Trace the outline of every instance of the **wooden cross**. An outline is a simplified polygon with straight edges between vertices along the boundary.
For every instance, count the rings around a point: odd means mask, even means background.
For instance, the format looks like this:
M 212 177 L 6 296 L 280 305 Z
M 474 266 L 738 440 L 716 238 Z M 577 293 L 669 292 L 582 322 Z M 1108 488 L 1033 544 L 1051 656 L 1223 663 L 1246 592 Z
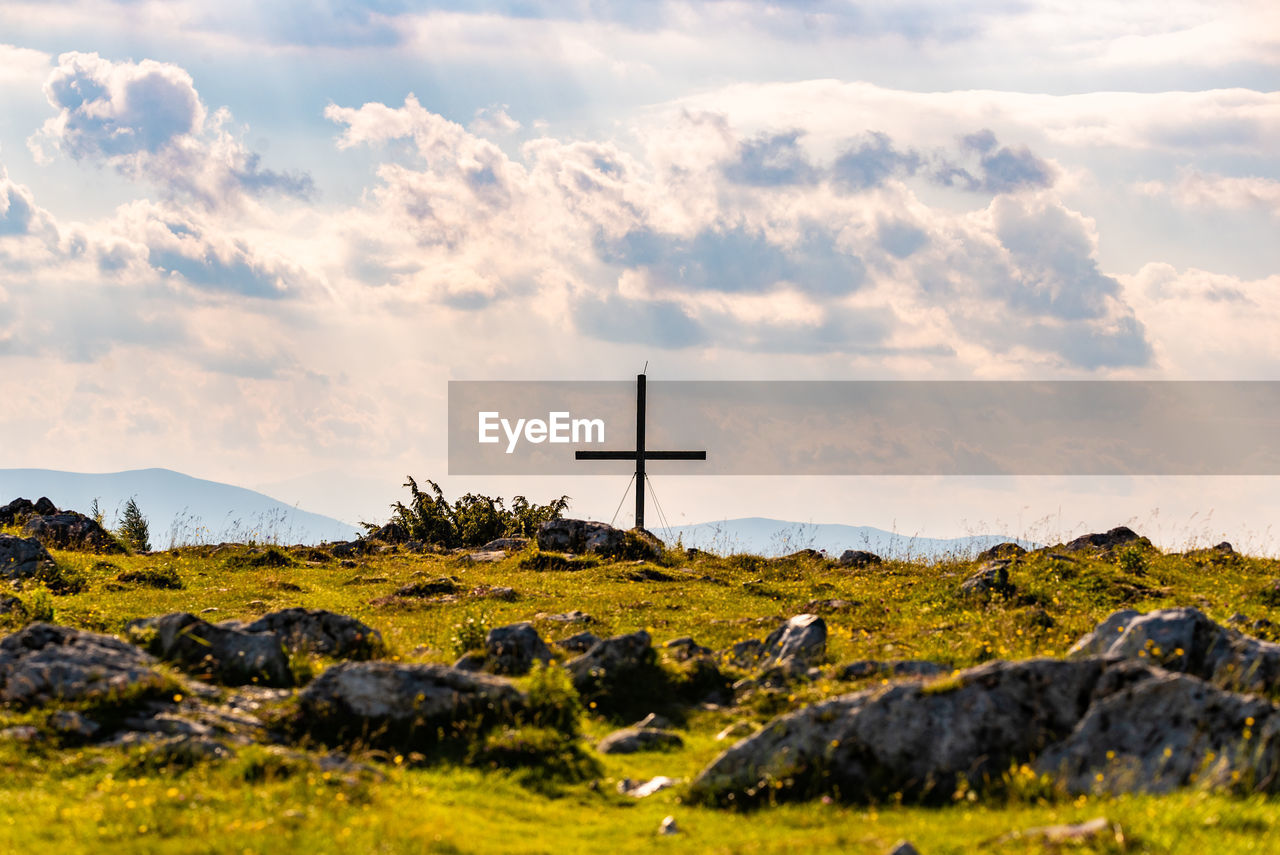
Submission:
M 655 451 L 647 450 L 645 444 L 646 374 L 637 375 L 636 443 L 635 451 L 600 451 L 580 450 L 576 452 L 576 460 L 634 460 L 636 464 L 635 479 L 636 486 L 635 507 L 635 527 L 644 529 L 645 464 L 647 460 L 706 460 L 706 451 Z

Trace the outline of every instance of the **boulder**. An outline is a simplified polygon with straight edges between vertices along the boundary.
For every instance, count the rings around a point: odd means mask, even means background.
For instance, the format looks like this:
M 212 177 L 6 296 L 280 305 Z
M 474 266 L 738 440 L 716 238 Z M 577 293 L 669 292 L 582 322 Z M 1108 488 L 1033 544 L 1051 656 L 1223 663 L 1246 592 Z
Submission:
M 961 584 L 961 593 L 966 596 L 983 599 L 988 599 L 994 595 L 1008 597 L 1014 594 L 1016 589 L 1009 580 L 1008 568 L 1011 562 L 1007 559 L 993 559 L 979 566 L 978 570 Z
M 638 631 L 601 640 L 584 653 L 570 660 L 565 666 L 576 689 L 584 702 L 608 709 L 615 709 L 625 705 L 625 700 L 642 698 L 662 673 L 655 664 L 656 655 L 651 645 L 651 639 L 647 631 Z
M 30 517 L 24 526 L 23 532 L 48 548 L 106 553 L 118 553 L 124 551 L 118 542 L 95 520 L 78 512 L 69 511 Z
M 1060 551 L 1069 553 L 1076 552 L 1087 552 L 1102 553 L 1112 551 L 1119 548 L 1132 545 L 1151 548 L 1150 541 L 1124 526 L 1120 526 L 1103 533 L 1094 533 L 1083 535 L 1072 540 L 1061 547 Z
M 23 707 L 54 702 L 78 702 L 137 696 L 172 689 L 172 681 L 154 670 L 156 660 L 137 648 L 113 637 L 44 623 L 34 623 L 0 641 L 0 702 Z
M 861 568 L 882 563 L 883 559 L 879 556 L 868 551 L 850 549 L 843 552 L 837 562 L 838 566 L 845 568 Z
M 172 613 L 167 615 L 133 621 L 125 627 L 128 637 L 162 660 L 172 662 L 193 675 L 227 685 L 292 686 L 294 681 L 280 637 L 275 632 L 251 632 L 234 625 L 213 625 L 189 613 Z
M 25 621 L 29 614 L 27 607 L 19 598 L 6 595 L 0 595 L 0 622 L 15 623 Z
M 1036 763 L 1037 770 L 1058 776 L 1072 793 L 1167 792 L 1194 782 L 1214 788 L 1240 783 L 1249 789 L 1260 784 L 1275 790 L 1280 769 L 1280 709 L 1258 697 L 1224 691 L 1200 679 L 1129 661 L 1109 669 L 1094 690 L 1095 700 L 1069 737 L 1048 749 Z
M 333 665 L 298 694 L 294 728 L 325 741 L 374 743 L 403 750 L 418 750 L 471 735 L 494 723 L 511 722 L 526 709 L 527 698 L 504 678 L 458 670 L 447 666 L 374 661 Z
M 826 654 L 827 628 L 824 619 L 814 614 L 800 614 L 792 617 L 772 632 L 764 641 L 760 668 L 765 669 L 780 665 L 811 667 L 817 665 Z
M 55 561 L 44 546 L 34 537 L 23 538 L 0 533 L 0 578 L 13 582 L 19 582 L 37 575 L 43 570 L 53 567 Z
M 948 800 L 961 774 L 971 781 L 998 780 L 1012 763 L 1025 761 L 1069 734 L 1084 714 L 1094 687 L 1107 665 L 1099 658 L 1069 662 L 1035 659 L 1019 662 L 993 662 L 959 673 L 943 687 L 915 682 L 897 683 L 827 700 L 775 719 L 753 736 L 726 750 L 699 774 L 691 786 L 692 796 L 705 802 L 746 804 L 760 797 L 810 797 L 826 793 L 852 800 L 882 801 L 896 792 L 911 800 Z
M 21 524 L 26 517 L 36 514 L 35 504 L 24 498 L 16 498 L 0 508 L 0 525 L 10 525 Z M 41 501 L 48 502 L 46 498 Z
M 523 550 L 528 547 L 530 540 L 524 537 L 502 537 L 490 541 L 478 548 L 478 552 L 492 552 L 496 551 L 509 552 L 518 552 Z
M 1093 631 L 1079 640 L 1068 653 L 1069 657 L 1096 655 L 1151 662 L 1169 670 L 1192 674 L 1219 686 L 1248 691 L 1264 691 L 1280 685 L 1280 644 L 1257 639 L 1218 624 L 1193 607 L 1156 610 L 1145 615 L 1129 610 L 1112 614 Z
M 291 653 L 311 653 L 346 659 L 369 659 L 382 651 L 383 644 L 380 632 L 352 617 L 320 609 L 291 608 L 266 614 L 243 626 L 235 622 L 222 622 L 221 626 L 238 629 L 251 633 L 274 633 Z
M 696 657 L 708 657 L 714 654 L 710 648 L 697 644 L 692 637 L 685 636 L 670 640 L 664 644 L 664 648 L 672 659 L 678 662 L 685 662 Z
M 408 529 L 400 523 L 390 522 L 385 525 L 369 533 L 366 539 L 375 540 L 387 544 L 402 544 L 407 542 L 410 537 Z
M 929 678 L 951 673 L 952 669 L 948 666 L 925 660 L 893 660 L 889 661 L 861 660 L 844 666 L 835 673 L 838 680 L 853 680 L 876 676 L 895 678 Z
M 529 672 L 535 662 L 547 663 L 553 658 L 550 650 L 531 623 L 527 621 L 492 629 L 487 633 L 486 642 L 487 667 L 497 674 L 522 675 Z
M 600 641 L 599 637 L 589 631 L 585 631 L 554 642 L 560 648 L 573 653 L 584 653 Z
M 597 555 L 606 558 L 626 558 L 636 560 L 655 560 L 663 556 L 664 546 L 658 538 L 646 530 L 636 529 L 624 531 L 600 522 L 571 519 L 556 519 L 541 523 L 536 539 L 539 550 L 550 552 Z
M 976 560 L 980 562 L 996 559 L 1015 559 L 1026 554 L 1027 550 L 1015 542 L 1004 542 L 995 545 L 981 552 L 976 556 Z
M 675 733 L 665 729 L 642 727 L 628 727 L 610 733 L 599 742 L 596 749 L 600 754 L 626 754 L 650 751 L 676 750 L 683 747 L 683 740 Z

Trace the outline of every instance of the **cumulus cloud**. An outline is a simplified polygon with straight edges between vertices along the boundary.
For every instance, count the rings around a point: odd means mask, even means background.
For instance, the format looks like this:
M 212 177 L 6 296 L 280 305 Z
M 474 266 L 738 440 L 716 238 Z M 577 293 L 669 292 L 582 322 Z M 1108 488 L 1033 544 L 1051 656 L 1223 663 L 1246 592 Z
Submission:
M 1280 181 L 1257 176 L 1229 176 L 1205 172 L 1192 168 L 1183 168 L 1174 182 L 1151 181 L 1138 183 L 1135 188 L 1141 193 L 1151 196 L 1166 196 L 1181 206 L 1237 210 L 1259 209 L 1280 217 Z
M 868 134 L 867 138 L 844 151 L 835 161 L 832 167 L 832 175 L 835 186 L 845 192 L 856 192 L 877 187 L 891 177 L 912 175 L 920 168 L 921 156 L 913 151 L 898 151 L 886 133 L 874 131 Z
M 0 84 L 37 82 L 47 75 L 51 57 L 42 51 L 0 43 Z
M 245 198 L 275 193 L 304 198 L 312 192 L 312 180 L 304 174 L 263 170 L 259 155 L 247 149 L 231 130 L 230 113 L 221 109 L 210 116 L 188 72 L 176 65 L 147 60 L 138 63 L 109 61 L 94 53 L 63 53 L 43 87 L 49 104 L 58 111 L 29 142 L 37 158 L 47 160 L 53 150 L 77 160 L 108 164 L 129 177 L 154 182 L 166 195 L 194 200 L 205 207 L 234 206 Z

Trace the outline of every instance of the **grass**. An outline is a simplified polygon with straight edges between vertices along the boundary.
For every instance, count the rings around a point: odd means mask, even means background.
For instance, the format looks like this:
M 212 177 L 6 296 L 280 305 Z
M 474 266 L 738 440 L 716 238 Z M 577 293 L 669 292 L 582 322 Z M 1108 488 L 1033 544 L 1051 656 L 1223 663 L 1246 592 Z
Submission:
M 1125 841 L 1067 851 L 1234 854 L 1271 851 L 1268 838 L 1280 833 L 1280 800 L 1189 791 L 1169 795 L 1068 799 L 1031 787 L 938 808 L 811 803 L 774 806 L 743 814 L 683 804 L 679 787 L 639 801 L 616 794 L 617 781 L 663 775 L 688 780 L 727 745 L 714 735 L 737 720 L 755 721 L 882 680 L 876 677 L 857 681 L 822 680 L 781 691 L 761 691 L 735 710 L 692 710 L 682 725 L 683 750 L 620 756 L 598 756 L 589 748 L 618 724 L 589 711 L 580 722 L 586 754 L 565 753 L 539 720 L 511 733 L 495 733 L 478 757 L 481 768 L 369 755 L 378 775 L 325 774 L 309 764 L 273 762 L 261 748 L 243 749 L 235 759 L 155 770 L 124 749 L 0 743 L 0 852 L 332 852 L 693 852 L 760 853 L 804 850 L 882 854 L 899 838 L 910 838 L 922 853 L 1040 852 L 1042 844 L 1002 839 L 1009 831 L 1105 816 L 1123 829 Z M 784 559 L 668 553 L 660 562 L 582 562 L 561 569 L 552 561 L 517 555 L 495 564 L 472 564 L 447 556 L 398 553 L 366 556 L 345 563 L 305 550 L 200 546 L 136 557 L 54 553 L 62 575 L 84 581 L 81 591 L 50 595 L 30 588 L 18 596 L 51 604 L 56 622 L 118 634 L 131 619 L 187 610 L 211 620 L 250 619 L 271 610 L 303 605 L 349 614 L 380 630 L 392 660 L 448 663 L 476 641 L 473 629 L 531 619 L 548 642 L 586 630 L 604 636 L 647 628 L 657 645 L 684 635 L 718 651 L 746 638 L 762 638 L 782 620 L 818 601 L 844 600 L 847 605 L 826 612 L 829 666 L 864 659 L 931 659 L 961 668 L 992 659 L 1059 655 L 1113 609 L 1195 605 L 1220 623 L 1236 613 L 1280 623 L 1280 600 L 1270 593 L 1280 571 L 1276 560 L 1245 558 L 1222 561 L 1149 553 L 1067 561 L 1036 554 L 1009 567 L 1015 595 L 986 602 L 962 598 L 958 586 L 976 568 L 972 561 L 903 562 L 847 571 L 813 556 Z M 444 576 L 456 578 L 455 594 L 397 599 L 397 588 Z M 562 775 L 541 774 L 529 768 L 488 768 L 485 758 L 541 757 L 564 767 Z M 655 830 L 664 816 L 674 815 L 684 833 L 659 840 Z M 0 727 L 42 721 L 30 712 L 0 712 Z M 537 675 L 521 679 L 522 686 L 553 694 L 564 689 Z M 590 622 L 560 622 L 551 618 L 577 609 L 590 615 Z M 486 587 L 514 588 L 514 601 L 483 596 Z M 123 574 L 138 580 L 180 580 L 181 587 L 119 582 Z

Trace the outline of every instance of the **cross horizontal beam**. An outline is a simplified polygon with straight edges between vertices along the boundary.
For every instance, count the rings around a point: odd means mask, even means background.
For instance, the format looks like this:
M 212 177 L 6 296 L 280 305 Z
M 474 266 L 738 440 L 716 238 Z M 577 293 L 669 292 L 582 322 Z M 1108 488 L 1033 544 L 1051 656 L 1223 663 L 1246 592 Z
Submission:
M 602 451 L 580 450 L 575 452 L 575 460 L 636 460 L 642 455 L 645 460 L 706 460 L 706 451 L 653 451 L 645 450 L 641 452 L 631 451 Z

